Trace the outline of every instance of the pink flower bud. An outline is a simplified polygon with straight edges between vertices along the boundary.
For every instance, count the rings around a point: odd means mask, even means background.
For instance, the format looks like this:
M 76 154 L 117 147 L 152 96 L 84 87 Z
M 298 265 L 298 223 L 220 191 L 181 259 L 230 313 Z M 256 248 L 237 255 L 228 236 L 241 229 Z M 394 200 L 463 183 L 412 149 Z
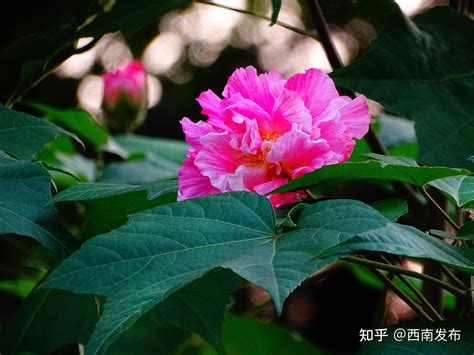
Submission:
M 146 113 L 147 105 L 147 73 L 141 61 L 135 60 L 112 72 L 107 72 L 103 74 L 104 86 L 104 93 L 102 106 L 106 115 L 108 128 L 114 133 L 122 133 L 132 130 L 142 123 Z

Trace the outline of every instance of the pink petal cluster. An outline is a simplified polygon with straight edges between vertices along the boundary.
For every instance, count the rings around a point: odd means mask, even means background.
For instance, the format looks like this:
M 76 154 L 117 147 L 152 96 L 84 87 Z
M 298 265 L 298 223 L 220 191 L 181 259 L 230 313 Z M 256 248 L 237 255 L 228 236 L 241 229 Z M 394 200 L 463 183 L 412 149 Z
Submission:
M 114 109 L 122 97 L 128 99 L 133 105 L 140 106 L 146 97 L 147 77 L 147 73 L 144 66 L 140 60 L 134 60 L 114 71 L 104 73 L 103 77 L 104 87 L 104 93 L 103 104 L 109 109 Z
M 250 66 L 235 70 L 223 90 L 223 100 L 210 90 L 202 93 L 197 100 L 202 107 L 202 113 L 208 116 L 208 120 L 195 123 L 185 117 L 181 122 L 187 142 L 193 147 L 187 151 L 187 157 L 179 173 L 178 182 L 179 187 L 178 200 L 230 191 L 251 191 L 261 194 L 266 194 L 295 178 L 326 165 L 347 161 L 355 145 L 354 139 L 360 139 L 367 133 L 370 119 L 366 99 L 362 95 L 354 99 L 339 95 L 332 80 L 318 69 L 309 69 L 303 74 L 297 74 L 285 80 L 275 71 L 258 75 L 256 69 Z M 299 201 L 299 192 L 272 194 L 268 197 L 275 207 Z

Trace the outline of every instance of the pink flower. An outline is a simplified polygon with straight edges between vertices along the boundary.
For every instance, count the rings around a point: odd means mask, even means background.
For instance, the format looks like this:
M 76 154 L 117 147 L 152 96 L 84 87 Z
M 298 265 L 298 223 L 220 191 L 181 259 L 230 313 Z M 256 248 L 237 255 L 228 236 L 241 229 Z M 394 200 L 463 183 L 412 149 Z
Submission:
M 187 153 L 188 158 L 184 163 L 178 175 L 179 188 L 178 200 L 210 194 L 232 191 L 253 191 L 260 194 L 265 194 L 295 178 L 326 165 L 347 161 L 355 145 L 354 139 L 360 139 L 367 133 L 370 119 L 365 99 L 362 95 L 354 99 L 339 95 L 332 80 L 318 69 L 309 69 L 303 74 L 297 74 L 285 80 L 275 71 L 258 75 L 255 68 L 249 67 L 235 70 L 224 89 L 222 100 L 210 90 L 202 93 L 197 100 L 202 107 L 202 113 L 208 116 L 207 122 L 201 121 L 194 123 L 186 117 L 181 122 L 187 141 L 192 147 Z M 269 199 L 276 206 L 297 202 L 302 192 L 269 195 Z
M 104 95 L 102 104 L 107 120 L 107 126 L 112 133 L 123 133 L 132 130 L 142 123 L 146 113 L 147 105 L 147 73 L 141 61 L 135 60 L 112 72 L 107 72 L 103 74 L 104 90 Z
M 147 74 L 141 61 L 135 60 L 112 72 L 107 72 L 103 74 L 104 88 L 104 104 L 110 108 L 112 108 L 116 106 L 121 96 L 129 99 L 133 103 L 139 105 L 146 94 Z

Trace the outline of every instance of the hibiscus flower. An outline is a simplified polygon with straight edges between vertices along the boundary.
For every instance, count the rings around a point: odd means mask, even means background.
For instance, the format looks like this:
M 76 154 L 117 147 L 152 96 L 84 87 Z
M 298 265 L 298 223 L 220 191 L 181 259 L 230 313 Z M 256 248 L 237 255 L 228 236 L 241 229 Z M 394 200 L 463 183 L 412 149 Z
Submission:
M 266 194 L 300 176 L 326 165 L 341 163 L 349 159 L 355 144 L 355 139 L 360 139 L 367 133 L 370 120 L 367 103 L 363 95 L 354 99 L 339 95 L 331 78 L 318 69 L 308 69 L 304 74 L 297 74 L 286 80 L 274 71 L 258 75 L 256 69 L 251 66 L 237 69 L 228 80 L 221 98 L 210 90 L 203 92 L 197 99 L 202 108 L 202 113 L 208 116 L 207 121 L 194 122 L 184 117 L 181 122 L 187 142 L 193 147 L 187 151 L 187 157 L 178 175 L 178 201 L 194 197 L 231 191 L 251 191 L 261 194 Z M 268 195 L 275 207 L 296 202 L 305 194 L 301 192 L 296 192 Z

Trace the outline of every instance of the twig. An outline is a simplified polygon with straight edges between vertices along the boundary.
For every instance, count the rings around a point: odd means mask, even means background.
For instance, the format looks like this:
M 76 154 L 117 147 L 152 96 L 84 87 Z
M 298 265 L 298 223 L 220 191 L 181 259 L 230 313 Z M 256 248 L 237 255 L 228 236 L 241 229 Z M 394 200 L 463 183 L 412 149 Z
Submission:
M 449 278 L 452 283 L 462 288 L 465 288 L 466 286 L 455 274 L 444 265 L 441 264 L 441 268 L 443 273 Z
M 433 306 L 416 287 L 403 275 L 399 273 L 395 273 L 396 276 L 410 289 L 425 307 L 426 308 L 428 308 L 431 312 L 439 321 L 443 321 L 443 318 Z M 381 254 L 381 258 L 388 264 L 393 265 L 389 260 L 382 255 Z
M 460 228 L 459 226 L 446 212 L 433 198 L 427 191 L 425 187 L 423 186 L 422 185 L 422 190 L 423 194 L 433 205 L 435 207 L 439 210 L 445 218 L 449 224 L 455 228 L 457 230 L 461 229 Z
M 391 280 L 387 276 L 377 269 L 369 268 L 369 270 L 381 280 L 385 283 L 385 285 L 403 300 L 407 304 L 419 315 L 426 319 L 426 320 L 433 321 L 433 318 L 425 312 L 425 310 L 417 303 L 406 294 Z
M 263 15 L 258 14 L 248 10 L 236 8 L 230 6 L 212 2 L 213 1 L 201 0 L 195 0 L 196 3 L 199 3 L 213 6 L 252 16 L 265 20 L 271 23 L 272 21 L 270 17 Z M 291 25 L 281 21 L 277 21 L 275 24 L 290 30 L 301 35 L 309 37 L 319 41 L 319 37 L 318 35 L 300 28 Z
M 441 280 L 435 278 L 431 276 L 401 267 L 378 262 L 357 257 L 351 256 L 347 256 L 343 260 L 354 263 L 373 267 L 378 269 L 396 272 L 434 283 L 452 293 L 455 295 L 465 298 L 467 296 L 467 292 L 464 290 L 456 287 Z

